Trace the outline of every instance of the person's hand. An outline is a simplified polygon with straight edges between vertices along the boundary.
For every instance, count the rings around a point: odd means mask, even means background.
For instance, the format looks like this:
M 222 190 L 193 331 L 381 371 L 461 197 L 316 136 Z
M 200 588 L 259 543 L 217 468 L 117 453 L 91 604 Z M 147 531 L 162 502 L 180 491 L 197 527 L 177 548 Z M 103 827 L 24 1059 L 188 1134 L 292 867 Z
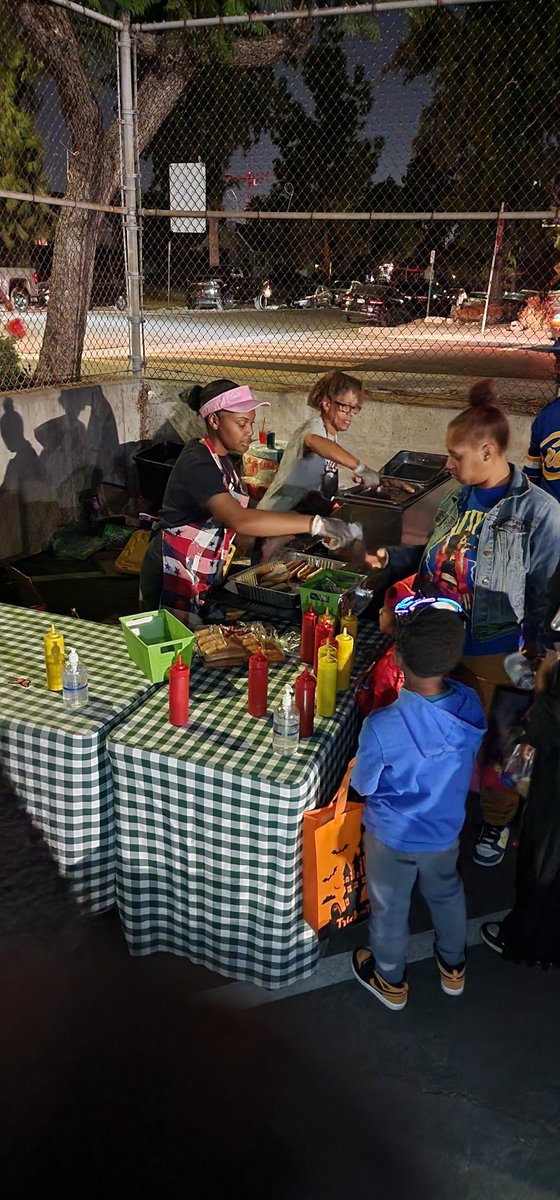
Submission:
M 357 532 L 356 526 L 336 518 L 327 518 L 316 515 L 313 519 L 310 530 L 312 536 L 319 537 L 331 550 L 338 550 L 349 545 L 356 540 Z
M 353 472 L 353 476 L 354 480 L 359 481 L 367 488 L 378 488 L 380 481 L 379 473 L 375 470 L 362 463 L 358 463 Z
M 387 567 L 389 560 L 389 554 L 387 549 L 382 548 L 372 553 L 366 553 L 365 558 L 366 563 L 372 570 L 379 569 L 383 569 Z

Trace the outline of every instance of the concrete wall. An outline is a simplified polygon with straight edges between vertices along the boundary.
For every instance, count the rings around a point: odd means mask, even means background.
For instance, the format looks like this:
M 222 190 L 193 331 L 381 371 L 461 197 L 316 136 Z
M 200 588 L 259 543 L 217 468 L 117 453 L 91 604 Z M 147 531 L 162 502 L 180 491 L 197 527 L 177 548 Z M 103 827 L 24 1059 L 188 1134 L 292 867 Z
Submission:
M 201 424 L 180 397 L 190 385 L 158 382 L 142 383 L 130 380 L 99 385 L 19 392 L 0 396 L 0 558 L 44 549 L 53 530 L 79 513 L 79 494 L 102 481 L 138 486 L 132 455 L 142 442 L 157 439 L 187 440 L 204 432 Z M 408 397 L 384 394 L 368 399 L 344 440 L 350 450 L 375 468 L 383 464 L 400 448 L 444 451 L 446 425 L 460 406 L 460 399 L 454 406 L 438 396 L 415 404 Z M 267 429 L 275 429 L 278 439 L 285 441 L 308 414 L 305 392 L 254 389 L 259 398 L 272 402 L 265 418 Z M 512 459 L 521 464 L 527 447 L 532 413 L 511 413 Z M 464 400 L 468 384 L 465 380 Z

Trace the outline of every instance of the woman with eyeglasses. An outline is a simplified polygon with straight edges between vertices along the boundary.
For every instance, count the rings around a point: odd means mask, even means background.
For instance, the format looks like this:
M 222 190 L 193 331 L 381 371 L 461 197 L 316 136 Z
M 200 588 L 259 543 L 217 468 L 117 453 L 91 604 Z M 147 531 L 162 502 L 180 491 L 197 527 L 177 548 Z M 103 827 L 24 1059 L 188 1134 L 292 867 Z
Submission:
M 310 390 L 307 401 L 312 413 L 296 430 L 289 441 L 274 480 L 258 507 L 270 511 L 286 512 L 296 510 L 301 513 L 327 515 L 331 512 L 338 485 L 338 466 L 347 467 L 367 487 L 379 486 L 379 475 L 375 470 L 367 466 L 339 443 L 339 436 L 349 429 L 354 417 L 360 414 L 363 401 L 362 382 L 358 379 L 335 369 L 321 377 Z
M 447 430 L 448 469 L 460 487 L 446 495 L 436 515 L 433 532 L 426 547 L 393 547 L 366 557 L 371 567 L 389 567 L 394 580 L 408 575 L 416 568 L 415 590 L 424 594 L 452 596 L 462 605 L 469 615 L 461 677 L 478 691 L 488 715 L 498 687 L 512 687 L 504 666 L 504 657 L 524 646 L 530 654 L 541 652 L 547 647 L 547 619 L 554 572 L 560 559 L 560 504 L 532 483 L 507 457 L 511 430 L 506 416 L 495 399 L 490 381 L 482 381 L 472 388 L 469 407 L 452 419 Z M 497 785 L 491 777 L 489 742 L 481 792 L 484 824 L 475 849 L 474 861 L 482 866 L 497 866 L 504 857 L 510 826 L 518 807 L 518 794 Z

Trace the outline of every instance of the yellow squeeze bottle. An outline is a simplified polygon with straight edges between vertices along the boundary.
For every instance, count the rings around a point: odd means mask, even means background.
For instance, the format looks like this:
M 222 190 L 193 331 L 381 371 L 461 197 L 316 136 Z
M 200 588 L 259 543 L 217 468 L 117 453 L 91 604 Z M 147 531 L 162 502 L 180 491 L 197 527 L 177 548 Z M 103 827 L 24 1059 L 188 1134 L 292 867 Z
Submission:
M 64 646 L 64 639 L 62 633 L 55 629 L 54 623 L 44 638 L 44 649 L 48 690 L 62 691 L 62 673 L 65 661 Z
M 346 631 L 342 631 L 335 639 L 337 646 L 337 690 L 342 691 L 347 690 L 350 686 L 350 681 L 352 668 L 354 644 L 354 638 Z
M 358 630 L 358 618 L 352 613 L 348 613 L 341 618 L 341 632 L 344 631 L 348 632 L 353 638 L 353 644 L 352 661 L 351 666 L 354 667 L 356 653 Z
M 329 717 L 334 715 L 336 707 L 337 679 L 338 672 L 337 663 L 337 649 L 330 639 L 319 647 L 317 675 L 316 708 L 318 716 Z

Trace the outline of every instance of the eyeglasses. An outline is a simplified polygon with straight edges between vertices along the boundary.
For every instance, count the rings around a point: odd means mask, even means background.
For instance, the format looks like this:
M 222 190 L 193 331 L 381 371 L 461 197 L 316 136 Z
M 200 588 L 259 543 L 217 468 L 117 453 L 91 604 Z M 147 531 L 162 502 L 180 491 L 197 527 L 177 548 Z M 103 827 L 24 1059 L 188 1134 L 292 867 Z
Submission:
M 393 610 L 396 618 L 401 624 L 412 620 L 422 611 L 426 609 L 438 609 L 450 611 L 456 614 L 466 621 L 468 617 L 461 605 L 456 601 L 450 598 L 440 597 L 424 597 L 413 596 L 404 598 L 397 603 Z
M 343 403 L 336 400 L 334 402 L 336 406 L 340 411 L 346 415 L 358 415 L 361 411 L 361 406 L 357 406 Z

